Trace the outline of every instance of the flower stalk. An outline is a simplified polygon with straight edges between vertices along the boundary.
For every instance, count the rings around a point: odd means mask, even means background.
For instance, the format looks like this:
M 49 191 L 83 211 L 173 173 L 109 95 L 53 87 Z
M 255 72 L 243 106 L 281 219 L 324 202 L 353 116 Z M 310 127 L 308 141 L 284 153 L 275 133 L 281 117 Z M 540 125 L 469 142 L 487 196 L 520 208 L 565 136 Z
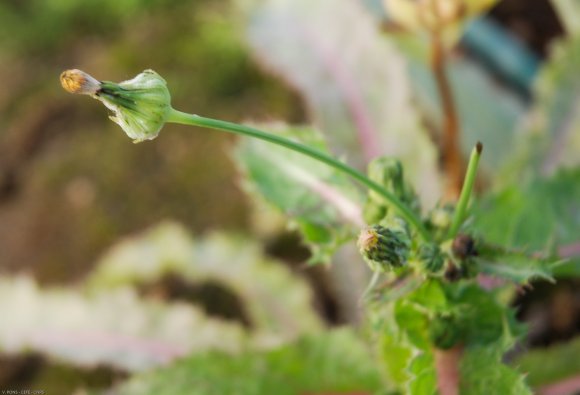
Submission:
M 303 154 L 328 165 L 346 174 L 379 195 L 392 205 L 400 216 L 409 222 L 425 240 L 430 240 L 431 237 L 421 221 L 409 208 L 390 192 L 355 169 L 340 161 L 315 149 L 288 139 L 247 126 L 186 113 L 173 109 L 168 116 L 167 122 L 203 127 L 251 137 L 263 140 L 274 144 L 279 145 Z
M 201 127 L 252 137 L 282 146 L 310 157 L 346 174 L 364 186 L 375 192 L 392 205 L 396 212 L 412 226 L 425 241 L 431 240 L 431 236 L 417 215 L 393 194 L 352 167 L 326 154 L 307 146 L 282 137 L 247 126 L 186 113 L 173 109 L 170 103 L 170 96 L 164 81 L 158 74 L 151 70 L 147 70 L 130 80 L 118 84 L 106 81 L 102 82 L 79 70 L 69 70 L 61 73 L 61 83 L 64 89 L 72 93 L 86 94 L 104 103 L 115 114 L 111 119 L 122 127 L 126 134 L 136 142 L 155 138 L 164 124 L 168 122 Z

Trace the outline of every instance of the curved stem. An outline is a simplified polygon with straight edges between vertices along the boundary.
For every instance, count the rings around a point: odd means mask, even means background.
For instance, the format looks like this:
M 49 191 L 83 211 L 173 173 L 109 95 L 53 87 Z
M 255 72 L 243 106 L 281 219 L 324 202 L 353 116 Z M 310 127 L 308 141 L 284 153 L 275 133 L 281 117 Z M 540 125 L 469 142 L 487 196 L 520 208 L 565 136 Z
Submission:
M 358 171 L 330 156 L 304 145 L 282 137 L 247 126 L 186 113 L 172 109 L 167 121 L 169 122 L 220 130 L 226 132 L 248 136 L 256 138 L 285 147 L 315 159 L 328 165 L 348 175 L 370 189 L 376 192 L 393 205 L 399 215 L 409 222 L 416 229 L 423 239 L 430 240 L 431 236 L 417 216 L 393 194 Z
M 465 218 L 467 208 L 471 195 L 475 181 L 479 161 L 483 147 L 479 141 L 472 151 L 469 162 L 463 185 L 457 206 L 454 215 L 451 227 L 450 228 L 448 238 L 455 238 Z

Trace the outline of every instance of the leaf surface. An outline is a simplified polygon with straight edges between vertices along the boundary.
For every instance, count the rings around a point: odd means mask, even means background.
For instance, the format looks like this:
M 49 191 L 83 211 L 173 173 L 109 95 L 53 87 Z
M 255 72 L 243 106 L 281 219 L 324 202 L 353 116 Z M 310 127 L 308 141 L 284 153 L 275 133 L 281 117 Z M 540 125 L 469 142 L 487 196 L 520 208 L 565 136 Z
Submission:
M 489 196 L 478 203 L 473 214 L 474 221 L 473 228 L 492 243 L 521 249 L 529 253 L 552 253 L 571 260 L 554 268 L 554 272 L 571 275 L 578 272 L 579 265 L 577 245 L 580 240 L 580 170 L 559 171 L 552 178 L 538 179 L 518 185 L 513 185 L 494 195 Z M 549 264 L 545 261 L 528 262 L 527 270 L 534 270 L 537 277 L 547 277 Z M 513 265 L 521 267 L 527 263 L 520 258 L 511 260 Z M 503 274 L 509 275 L 506 267 Z
M 273 72 L 281 76 L 301 93 L 310 108 L 313 120 L 329 140 L 332 150 L 340 155 L 347 155 L 349 160 L 360 168 L 373 158 L 382 155 L 398 157 L 406 166 L 406 172 L 426 203 L 433 204 L 439 197 L 439 180 L 436 151 L 420 122 L 419 116 L 412 104 L 411 90 L 408 81 L 405 61 L 393 45 L 382 36 L 376 23 L 360 3 L 344 0 L 324 0 L 313 2 L 305 0 L 244 1 L 249 42 L 259 61 Z
M 311 247 L 314 253 L 314 261 L 328 261 L 339 245 L 348 240 L 354 239 L 354 235 L 364 226 L 361 210 L 363 196 L 347 177 L 327 165 L 298 153 L 257 140 L 245 139 L 239 143 L 235 156 L 238 163 L 245 175 L 246 189 L 252 192 L 256 192 L 287 215 L 301 232 L 305 240 Z M 293 128 L 278 126 L 277 133 L 302 143 L 323 152 L 328 152 L 323 139 L 315 130 L 308 128 Z M 273 130 L 272 126 L 264 129 Z
M 97 290 L 108 290 L 129 285 L 149 283 L 162 278 L 168 274 L 175 274 L 192 283 L 215 282 L 227 288 L 240 298 L 254 330 L 257 342 L 278 343 L 295 337 L 301 334 L 315 332 L 322 328 L 321 320 L 312 307 L 313 299 L 312 292 L 304 280 L 292 274 L 286 266 L 264 257 L 257 246 L 245 238 L 215 233 L 198 240 L 193 239 L 186 229 L 174 222 L 166 222 L 143 233 L 120 242 L 104 255 L 95 271 L 89 279 L 90 288 Z
M 116 391 L 115 395 L 139 395 L 152 394 L 179 395 L 188 393 L 199 395 L 217 395 L 232 394 L 243 395 L 270 394 L 285 395 L 345 393 L 372 393 L 381 389 L 381 383 L 370 353 L 363 343 L 349 330 L 340 330 L 313 337 L 307 337 L 296 342 L 268 352 L 249 351 L 233 358 L 220 353 L 210 353 L 191 357 L 160 370 L 150 373 L 133 377 Z

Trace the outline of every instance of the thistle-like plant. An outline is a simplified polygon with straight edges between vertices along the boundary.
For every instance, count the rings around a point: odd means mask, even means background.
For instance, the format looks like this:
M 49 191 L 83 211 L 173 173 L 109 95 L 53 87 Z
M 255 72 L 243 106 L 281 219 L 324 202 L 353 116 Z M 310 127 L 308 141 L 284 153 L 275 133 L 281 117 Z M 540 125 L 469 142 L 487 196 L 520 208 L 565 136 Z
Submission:
M 521 332 L 512 312 L 499 292 L 482 290 L 477 281 L 483 276 L 491 275 L 525 285 L 533 276 L 551 279 L 551 262 L 494 246 L 485 241 L 485 236 L 465 233 L 469 204 L 483 147 L 480 143 L 473 148 L 458 203 L 442 205 L 423 216 L 416 194 L 405 178 L 402 164 L 391 158 L 377 158 L 370 164 L 368 176 L 323 152 L 285 137 L 247 126 L 185 113 L 172 108 L 170 95 L 165 82 L 157 73 L 147 70 L 131 80 L 119 83 L 101 82 L 80 70 L 68 70 L 61 75 L 61 84 L 68 92 L 87 94 L 103 102 L 115 115 L 111 118 L 136 142 L 154 139 L 166 122 L 204 127 L 256 138 L 281 146 L 307 156 L 351 177 L 369 190 L 363 214 L 368 225 L 360 234 L 357 245 L 374 275 L 365 297 L 377 344 L 384 357 L 392 386 L 413 394 L 432 393 L 438 389 L 444 395 L 457 393 L 458 389 L 470 394 L 509 393 L 528 393 L 523 379 L 500 362 L 503 354 Z

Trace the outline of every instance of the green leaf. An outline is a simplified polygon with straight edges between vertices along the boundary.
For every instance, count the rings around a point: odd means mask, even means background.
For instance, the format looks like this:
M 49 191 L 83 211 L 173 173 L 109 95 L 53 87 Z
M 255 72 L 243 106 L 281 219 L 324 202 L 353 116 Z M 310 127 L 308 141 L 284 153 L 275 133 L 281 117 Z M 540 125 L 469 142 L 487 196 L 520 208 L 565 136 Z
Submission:
M 473 213 L 474 221 L 472 228 L 491 243 L 520 249 L 529 254 L 540 252 L 566 252 L 571 249 L 565 246 L 578 244 L 580 232 L 580 170 L 561 171 L 548 179 L 538 179 L 518 185 L 513 185 L 498 193 L 488 197 L 477 203 Z M 518 265 L 535 276 L 546 277 L 549 266 L 548 261 L 532 263 L 532 267 L 521 260 L 514 258 L 513 265 Z M 574 273 L 573 268 L 578 266 L 578 257 L 570 263 L 559 266 L 558 272 Z M 518 276 L 504 268 L 498 268 L 505 274 L 519 280 Z
M 484 290 L 476 284 L 468 283 L 457 285 L 448 289 L 449 293 L 450 304 L 456 305 L 457 310 L 461 317 L 461 323 L 465 344 L 469 346 L 481 344 L 481 345 L 490 344 L 501 340 L 505 330 L 504 325 L 507 308 L 496 301 L 494 294 Z
M 436 311 L 441 311 L 447 309 L 447 298 L 439 282 L 435 281 L 427 280 L 419 287 L 405 297 L 396 301 L 394 305 L 394 319 L 398 327 L 398 330 L 405 334 L 405 338 L 415 347 L 422 350 L 428 350 L 431 346 L 429 335 L 429 329 L 430 319 L 429 312 Z
M 399 387 L 402 387 L 409 379 L 409 372 L 407 368 L 412 358 L 413 350 L 408 344 L 392 335 L 393 334 L 384 333 L 380 340 L 380 347 L 382 358 L 388 378 Z
M 395 318 L 396 311 L 394 303 L 381 303 L 368 310 L 371 316 L 371 321 L 374 332 L 378 334 L 378 352 L 382 369 L 385 371 L 389 383 L 396 389 L 402 390 L 406 385 L 411 376 L 408 368 L 416 350 L 416 348 L 411 344 Z
M 407 78 L 407 65 L 392 43 L 386 40 L 377 24 L 360 3 L 347 0 L 321 0 L 314 2 L 307 0 L 239 0 L 245 7 L 249 43 L 260 62 L 281 76 L 301 93 L 310 109 L 313 120 L 329 140 L 332 149 L 340 155 L 345 155 L 360 169 L 373 158 L 383 155 L 396 157 L 406 164 L 406 172 L 429 208 L 440 197 L 440 181 L 437 166 L 437 153 L 413 105 L 412 93 Z
M 532 393 L 527 386 L 522 375 L 515 370 L 503 364 L 501 360 L 503 352 L 502 347 L 494 347 L 489 346 L 479 346 L 467 348 L 464 352 L 460 365 L 461 377 L 461 393 L 472 395 L 487 395 L 491 394 L 514 395 L 527 395 Z
M 517 337 L 523 335 L 523 326 L 516 321 L 514 313 L 507 307 L 495 301 L 492 293 L 482 290 L 477 284 L 467 286 L 463 293 L 463 300 L 468 301 L 474 309 L 468 319 L 470 334 L 467 339 L 460 365 L 461 379 L 461 393 L 480 395 L 495 393 L 519 395 L 532 394 L 524 380 L 524 376 L 514 369 L 504 364 L 503 359 L 503 354 L 514 346 Z
M 235 156 L 246 177 L 246 188 L 259 194 L 290 217 L 313 250 L 315 260 L 328 260 L 337 247 L 354 236 L 364 224 L 361 212 L 362 196 L 347 177 L 324 164 L 300 154 L 281 147 L 276 147 L 264 142 L 251 139 L 243 139 L 238 145 Z M 323 139 L 315 130 L 308 128 L 293 128 L 277 125 L 262 127 L 268 130 L 274 129 L 279 133 L 324 152 L 328 152 Z
M 429 323 L 428 318 L 424 311 L 425 309 L 404 299 L 396 302 L 395 303 L 394 317 L 399 328 L 403 332 L 410 343 L 415 347 L 422 350 L 427 350 L 430 346 L 428 334 L 428 327 Z
M 535 259 L 524 254 L 505 254 L 494 258 L 493 261 L 477 258 L 475 260 L 479 272 L 489 275 L 506 279 L 519 284 L 526 284 L 532 280 L 538 280 L 542 279 L 547 281 L 554 282 L 553 273 L 553 267 L 561 262 L 554 260 Z
M 531 280 L 545 280 L 551 282 L 555 281 L 553 277 L 554 269 L 566 263 L 556 258 L 543 258 L 535 257 L 520 250 L 512 249 L 512 250 L 488 244 L 483 241 L 477 242 L 477 256 L 472 258 L 472 262 L 477 266 L 478 272 L 492 276 L 499 277 L 520 284 L 526 284 Z
M 313 299 L 312 291 L 304 281 L 295 275 L 284 265 L 263 256 L 259 247 L 243 237 L 215 233 L 195 241 L 184 227 L 174 222 L 166 222 L 131 238 L 126 239 L 110 249 L 101 260 L 88 281 L 91 288 L 97 290 L 107 290 L 128 285 L 151 282 L 160 279 L 167 274 L 178 274 L 184 279 L 193 283 L 216 282 L 230 289 L 242 301 L 244 309 L 259 339 L 260 334 L 265 335 L 266 340 L 287 340 L 304 333 L 316 332 L 322 328 L 321 320 L 312 307 Z
M 194 356 L 157 371 L 133 377 L 113 393 L 117 395 L 173 394 L 220 395 L 230 394 L 243 395 L 299 395 L 309 393 L 368 393 L 379 390 L 382 386 L 371 355 L 365 345 L 349 330 L 341 330 L 314 337 L 308 337 L 296 342 L 271 351 L 263 352 L 249 351 L 233 358 L 220 353 L 209 353 L 204 355 Z
M 535 387 L 553 383 L 571 377 L 580 375 L 580 344 L 580 337 L 569 342 L 555 345 L 545 348 L 532 349 L 519 357 L 512 364 L 522 371 L 528 373 L 528 380 L 531 386 Z
M 412 376 L 412 377 L 408 384 L 408 393 L 411 395 L 433 395 L 437 394 L 437 383 L 433 354 L 430 352 L 424 352 L 419 354 L 414 357 L 408 369 Z
M 440 282 L 437 280 L 430 279 L 423 282 L 423 284 L 408 297 L 409 300 L 424 306 L 428 306 L 435 310 L 443 310 L 447 308 L 447 298 Z

